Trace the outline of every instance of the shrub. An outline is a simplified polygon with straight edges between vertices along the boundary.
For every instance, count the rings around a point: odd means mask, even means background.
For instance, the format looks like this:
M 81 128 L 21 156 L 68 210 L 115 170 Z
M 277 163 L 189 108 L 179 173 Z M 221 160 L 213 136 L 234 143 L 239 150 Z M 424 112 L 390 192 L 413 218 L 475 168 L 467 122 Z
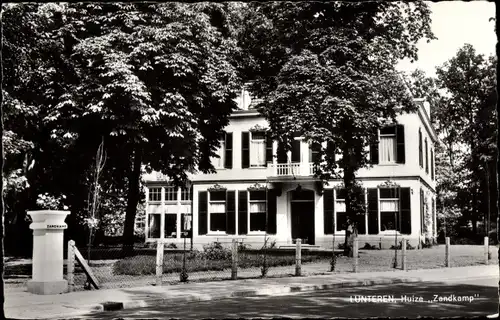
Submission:
M 242 243 L 244 242 L 239 242 L 238 245 L 238 252 L 245 251 L 249 249 L 250 247 L 250 245 L 246 244 Z
M 340 243 L 337 245 L 338 249 L 343 249 L 341 250 L 345 249 L 345 243 L 343 242 L 341 243 Z
M 174 243 L 170 243 L 166 245 L 165 248 L 170 249 L 176 249 L 178 248 L 176 244 Z
M 425 243 L 424 241 L 421 241 L 421 247 L 424 248 L 431 248 L 433 247 L 433 243 L 430 239 L 426 237 L 425 239 Z
M 231 250 L 222 246 L 220 242 L 213 242 L 212 244 L 206 245 L 202 248 L 204 248 L 204 252 L 203 252 L 206 259 L 211 260 L 230 260 L 232 255 Z
M 411 246 L 409 242 L 406 242 L 406 250 L 415 250 L 415 247 Z M 398 245 L 397 250 L 401 250 L 402 248 L 402 241 L 400 241 Z M 395 248 L 395 246 L 393 245 L 389 248 L 392 250 L 396 249 Z
M 364 247 L 361 249 L 370 250 L 379 250 L 379 248 L 375 245 L 370 245 L 369 243 L 365 243 Z

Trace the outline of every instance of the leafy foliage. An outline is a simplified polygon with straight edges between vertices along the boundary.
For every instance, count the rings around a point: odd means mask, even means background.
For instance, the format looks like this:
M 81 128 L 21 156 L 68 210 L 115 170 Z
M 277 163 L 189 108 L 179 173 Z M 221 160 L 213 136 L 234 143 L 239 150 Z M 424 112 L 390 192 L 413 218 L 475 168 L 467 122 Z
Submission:
M 252 88 L 256 95 L 264 98 L 259 108 L 269 122 L 273 136 L 288 150 L 294 134 L 302 135 L 311 144 L 322 145 L 316 165 L 316 175 L 325 181 L 342 177 L 347 193 L 347 216 L 354 217 L 360 207 L 353 204 L 359 201 L 355 176 L 358 169 L 369 165 L 368 156 L 369 145 L 378 139 L 378 129 L 392 122 L 402 112 L 416 110 L 404 81 L 394 67 L 398 60 L 404 58 L 417 59 L 417 40 L 434 38 L 430 28 L 430 13 L 427 5 L 420 1 L 411 3 L 381 2 L 350 3 L 346 2 L 286 2 L 252 3 L 245 18 L 245 25 L 239 37 L 240 44 L 249 55 L 245 71 L 249 80 L 253 81 Z M 342 155 L 335 159 L 334 154 Z

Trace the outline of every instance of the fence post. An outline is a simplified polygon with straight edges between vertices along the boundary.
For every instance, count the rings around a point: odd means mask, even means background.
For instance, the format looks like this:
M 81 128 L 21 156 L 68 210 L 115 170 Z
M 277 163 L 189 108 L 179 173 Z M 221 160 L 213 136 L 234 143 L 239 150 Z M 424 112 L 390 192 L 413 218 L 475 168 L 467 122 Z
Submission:
M 447 237 L 445 239 L 445 267 L 450 267 L 450 239 L 451 238 Z
M 296 242 L 296 262 L 295 275 L 297 276 L 301 276 L 301 239 L 297 239 Z
M 237 279 L 238 259 L 238 243 L 236 239 L 233 239 L 232 242 L 232 261 L 231 278 L 232 280 L 236 280 Z
M 358 251 L 359 244 L 358 239 L 359 238 L 355 237 L 353 243 L 353 255 L 354 261 L 353 272 L 358 272 L 358 255 L 359 249 Z
M 164 243 L 162 240 L 158 240 L 157 244 L 156 265 L 156 286 L 161 286 L 162 284 L 162 279 L 164 255 Z
M 484 254 L 485 264 L 488 265 L 489 261 L 488 262 L 489 254 L 489 239 L 487 235 L 485 238 L 484 236 Z
M 75 241 L 71 239 L 68 243 L 67 256 L 67 271 L 68 291 L 70 292 L 74 291 L 74 277 L 75 257 L 75 251 L 74 249 L 75 245 Z
M 406 250 L 407 244 L 407 239 L 402 239 L 402 270 L 405 271 L 407 270 L 407 266 L 406 261 L 407 254 Z

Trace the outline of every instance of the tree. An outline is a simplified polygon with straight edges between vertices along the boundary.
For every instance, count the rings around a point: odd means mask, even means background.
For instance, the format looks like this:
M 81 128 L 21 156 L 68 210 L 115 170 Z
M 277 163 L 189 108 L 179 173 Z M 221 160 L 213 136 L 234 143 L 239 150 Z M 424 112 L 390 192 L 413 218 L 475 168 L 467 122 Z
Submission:
M 161 3 L 156 4 L 144 3 L 77 3 L 71 4 L 20 5 L 10 13 L 13 20 L 23 21 L 36 17 L 36 21 L 28 24 L 39 38 L 40 44 L 22 46 L 23 42 L 15 42 L 15 27 L 5 36 L 12 42 L 10 59 L 16 60 L 15 51 L 27 52 L 23 67 L 17 72 L 23 74 L 35 70 L 22 84 L 15 84 L 18 79 L 13 77 L 6 91 L 27 104 L 34 104 L 40 111 L 37 116 L 44 121 L 40 127 L 48 143 L 56 143 L 62 152 L 51 155 L 52 159 L 64 154 L 69 157 L 63 166 L 66 170 L 72 165 L 75 177 L 85 177 L 94 152 L 103 138 L 107 148 L 108 160 L 103 179 L 107 176 L 120 188 L 126 180 L 127 203 L 124 228 L 124 244 L 129 246 L 133 243 L 134 221 L 137 205 L 140 199 L 139 182 L 143 163 L 147 171 L 156 170 L 168 175 L 174 184 L 182 185 L 187 178 L 187 172 L 198 170 L 206 172 L 214 169 L 209 160 L 217 148 L 230 114 L 235 107 L 233 100 L 240 85 L 233 62 L 235 44 L 230 36 L 223 36 L 209 15 L 199 9 L 199 4 Z M 72 212 L 84 212 L 88 186 L 73 187 Z M 24 96 L 24 92 L 30 92 L 37 88 L 38 95 Z M 60 180 L 54 185 L 63 186 Z
M 334 2 L 273 2 L 268 3 L 252 3 L 245 20 L 246 24 L 239 38 L 240 44 L 250 57 L 246 64 L 246 72 L 249 80 L 254 80 L 253 91 L 264 99 L 259 108 L 269 121 L 273 137 L 279 140 L 285 150 L 290 149 L 290 142 L 294 133 L 302 134 L 308 142 L 317 145 L 328 142 L 318 150 L 322 160 L 315 163 L 316 175 L 324 181 L 341 177 L 347 190 L 346 203 L 347 215 L 355 226 L 359 216 L 364 213 L 364 197 L 355 181 L 357 169 L 369 166 L 368 153 L 369 146 L 377 141 L 377 130 L 386 125 L 391 124 L 399 113 L 415 109 L 410 95 L 394 66 L 398 60 L 406 57 L 417 59 L 416 42 L 422 38 L 433 39 L 430 27 L 430 11 L 423 2 L 407 3 L 381 2 L 356 3 Z M 334 158 L 335 153 L 342 155 Z
M 436 116 L 441 131 L 445 133 L 445 142 L 451 146 L 462 144 L 461 152 L 463 156 L 463 164 L 457 167 L 451 162 L 454 168 L 466 173 L 464 178 L 466 182 L 463 193 L 468 196 L 469 204 L 465 206 L 463 213 L 466 219 L 472 221 L 473 233 L 477 233 L 476 226 L 479 219 L 487 217 L 483 213 L 487 211 L 490 204 L 494 207 L 496 202 L 487 199 L 490 192 L 496 192 L 488 181 L 488 177 L 496 175 L 496 162 L 497 157 L 496 148 L 497 118 L 495 105 L 497 99 L 495 70 L 496 60 L 493 56 L 487 59 L 482 55 L 477 53 L 471 45 L 465 44 L 452 58 L 437 69 L 438 85 L 444 92 L 440 106 L 436 111 Z

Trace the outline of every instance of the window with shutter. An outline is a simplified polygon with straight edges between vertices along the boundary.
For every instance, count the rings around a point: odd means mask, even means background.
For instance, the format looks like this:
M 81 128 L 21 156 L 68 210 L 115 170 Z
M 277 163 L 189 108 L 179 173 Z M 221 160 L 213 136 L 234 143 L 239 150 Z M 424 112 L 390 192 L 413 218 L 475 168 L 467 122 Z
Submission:
M 266 165 L 273 162 L 273 142 L 272 137 L 270 132 L 268 131 L 266 134 L 266 144 L 265 142 L 266 148 L 266 158 L 265 156 Z
M 209 206 L 209 211 L 210 231 L 215 232 L 226 232 L 226 191 L 211 191 L 209 194 L 210 199 Z
M 423 168 L 423 150 L 422 133 L 420 127 L 419 130 L 419 163 L 421 168 Z
M 207 215 L 208 197 L 208 193 L 205 191 L 200 191 L 198 195 L 198 233 L 199 235 L 203 235 L 207 234 L 207 229 L 208 219 Z
M 380 219 L 381 231 L 395 230 L 400 231 L 400 205 L 399 188 L 380 188 L 380 198 L 379 202 L 380 214 Z
M 249 142 L 250 137 L 249 132 L 242 132 L 242 139 L 241 143 L 242 149 L 242 168 L 249 168 L 250 164 L 250 148 L 249 150 L 250 144 L 250 140 Z
M 266 192 L 268 192 L 267 201 L 267 210 L 268 228 L 267 233 L 270 234 L 276 234 L 277 232 L 277 190 L 275 189 L 270 189 Z
M 231 169 L 233 164 L 233 150 L 232 152 L 233 146 L 233 134 L 231 133 L 226 133 L 225 140 L 225 153 L 224 158 L 225 162 L 224 163 L 224 167 L 228 169 Z
M 258 191 L 249 191 L 249 226 L 250 232 L 264 232 L 266 229 L 266 208 L 267 204 L 266 199 L 266 190 L 260 190 Z
M 425 170 L 428 175 L 429 171 L 429 163 L 428 159 L 429 161 L 428 154 L 428 145 L 427 138 L 425 138 Z
M 370 188 L 366 191 L 368 192 L 367 198 L 368 196 L 368 233 L 371 234 L 378 234 L 379 232 L 378 219 L 378 190 L 374 188 Z
M 411 200 L 410 195 L 411 197 L 411 192 L 410 188 L 402 188 L 400 189 L 401 193 L 400 195 L 401 213 L 401 233 L 404 234 L 411 234 Z
M 266 136 L 265 132 L 251 132 L 250 149 L 250 167 L 262 167 L 266 165 Z
M 235 191 L 227 191 L 226 196 L 226 205 L 227 209 L 226 220 L 227 225 L 226 226 L 226 233 L 229 234 L 233 234 L 233 236 L 236 232 L 235 203 Z
M 325 189 L 323 195 L 324 219 L 324 234 L 333 234 L 334 201 L 334 190 L 332 189 Z
M 405 138 L 404 125 L 400 124 L 399 123 L 396 127 L 396 132 L 397 138 L 396 136 L 397 143 L 397 147 L 396 162 L 402 164 L 406 163 L 405 162 Z
M 346 205 L 345 201 L 346 195 L 346 189 L 339 189 L 335 190 L 335 203 L 334 208 L 335 206 L 336 222 L 336 231 L 340 231 L 344 230 L 345 232 L 347 225 L 347 220 Z
M 243 234 L 247 234 L 248 230 L 247 225 L 248 209 L 248 205 L 247 198 L 248 200 L 247 191 L 245 190 L 243 191 L 239 191 L 238 194 L 238 234 L 243 235 Z

